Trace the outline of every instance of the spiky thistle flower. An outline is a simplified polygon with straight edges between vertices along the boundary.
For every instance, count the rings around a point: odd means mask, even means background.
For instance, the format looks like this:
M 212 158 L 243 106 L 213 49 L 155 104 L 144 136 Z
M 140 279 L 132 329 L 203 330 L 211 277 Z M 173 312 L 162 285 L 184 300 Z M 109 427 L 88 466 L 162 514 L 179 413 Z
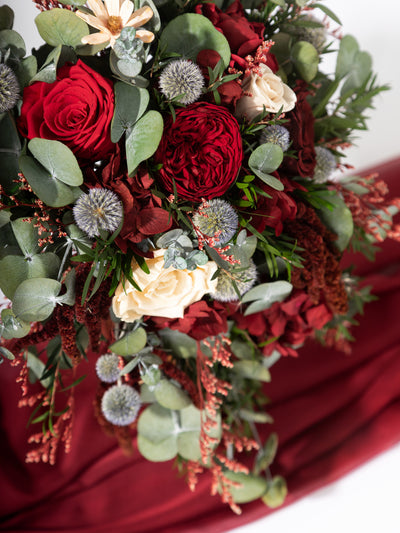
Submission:
M 281 147 L 282 151 L 284 152 L 288 150 L 290 143 L 290 135 L 288 130 L 284 127 L 280 125 L 270 125 L 265 128 L 262 132 L 260 136 L 260 144 L 269 143 L 275 144 Z
M 170 62 L 164 69 L 160 76 L 159 84 L 162 94 L 169 100 L 179 96 L 179 102 L 185 105 L 195 102 L 201 95 L 204 84 L 204 78 L 198 65 L 189 60 L 180 59 Z
M 86 194 L 81 195 L 78 199 L 73 209 L 74 218 L 79 228 L 91 237 L 100 236 L 100 230 L 104 230 L 108 232 L 112 232 L 116 230 L 121 222 L 123 214 L 123 208 L 122 203 L 114 192 L 103 188 L 93 188 Z
M 257 279 L 257 271 L 255 263 L 250 258 L 250 266 L 246 269 L 242 269 L 234 268 L 228 271 L 224 270 L 221 270 L 218 280 L 216 291 L 210 295 L 215 299 L 222 302 L 229 302 L 238 300 L 239 297 L 235 289 L 235 285 L 241 297 L 244 294 L 253 286 Z
M 100 380 L 106 383 L 112 383 L 117 381 L 120 376 L 119 361 L 119 357 L 115 354 L 104 354 L 97 359 L 96 364 L 96 372 Z
M 235 210 L 227 201 L 218 198 L 203 202 L 193 216 L 193 222 L 196 228 L 204 235 L 208 237 L 213 237 L 215 242 L 219 246 L 225 244 L 234 236 L 238 226 L 238 216 Z
M 2 113 L 11 109 L 15 106 L 20 97 L 20 89 L 18 81 L 16 76 L 11 68 L 2 62 L 0 65 L 0 112 Z
M 308 42 L 314 46 L 320 54 L 324 48 L 326 40 L 326 28 L 322 25 L 317 27 L 310 27 L 300 26 L 296 27 L 292 26 L 291 29 L 291 33 L 294 33 L 297 37 L 300 40 Z M 307 16 L 306 19 L 311 22 L 322 24 L 320 20 L 315 17 L 311 16 Z
M 330 152 L 332 151 L 320 146 L 315 147 L 316 157 L 316 164 L 314 172 L 313 180 L 317 183 L 323 183 L 327 181 L 336 168 L 337 165 L 335 156 Z
M 115 425 L 120 426 L 125 426 L 131 424 L 136 419 L 141 405 L 139 393 L 132 387 L 126 384 L 114 385 L 107 390 L 103 396 L 101 404 L 101 409 L 106 420 Z

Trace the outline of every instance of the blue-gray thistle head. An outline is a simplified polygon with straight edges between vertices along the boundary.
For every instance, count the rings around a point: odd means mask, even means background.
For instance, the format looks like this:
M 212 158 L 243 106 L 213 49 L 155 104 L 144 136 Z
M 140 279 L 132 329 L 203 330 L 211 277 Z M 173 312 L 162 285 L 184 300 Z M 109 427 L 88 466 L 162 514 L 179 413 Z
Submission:
M 106 420 L 115 425 L 120 426 L 125 426 L 131 424 L 137 417 L 141 405 L 139 393 L 132 387 L 126 384 L 114 385 L 107 390 L 103 396 L 101 404 L 101 409 Z
M 100 229 L 111 233 L 116 230 L 121 222 L 123 215 L 123 208 L 122 203 L 114 192 L 103 188 L 93 188 L 86 194 L 81 195 L 78 199 L 73 209 L 74 216 L 77 226 L 91 237 L 100 236 Z
M 106 354 L 99 357 L 96 362 L 96 372 L 100 380 L 106 383 L 112 383 L 117 381 L 120 376 L 119 361 L 119 357 L 115 354 Z
M 324 48 L 326 40 L 326 28 L 322 25 L 317 27 L 295 26 L 291 25 L 291 33 L 295 34 L 299 40 L 306 41 L 313 45 L 320 54 Z M 320 20 L 315 17 L 311 16 L 307 16 L 306 19 L 308 21 L 322 24 Z
M 334 155 L 327 149 L 320 146 L 315 147 L 316 157 L 316 164 L 314 172 L 313 180 L 317 183 L 322 183 L 326 182 L 337 167 L 336 159 Z
M 177 101 L 185 105 L 193 103 L 201 96 L 204 83 L 204 78 L 198 65 L 189 60 L 180 59 L 170 62 L 164 69 L 159 78 L 159 84 L 162 94 L 169 100 L 178 97 Z
M 20 89 L 18 81 L 16 76 L 12 69 L 5 64 L 0 62 L 0 114 L 11 109 L 15 106 L 17 102 L 20 98 Z
M 239 298 L 238 291 L 241 297 L 244 294 L 253 286 L 257 279 L 257 272 L 256 265 L 251 258 L 249 267 L 245 269 L 237 268 L 233 268 L 229 271 L 221 270 L 218 280 L 216 291 L 210 295 L 216 300 L 223 302 L 229 302 L 238 300 Z M 237 290 L 235 290 L 235 284 Z
M 234 235 L 238 226 L 238 216 L 235 210 L 227 201 L 218 198 L 204 202 L 193 215 L 193 222 L 196 228 L 205 236 L 215 238 L 215 244 L 220 246 L 228 242 Z
M 290 135 L 288 130 L 284 127 L 280 125 L 270 125 L 265 128 L 262 132 L 260 136 L 260 144 L 269 143 L 279 145 L 283 152 L 288 150 L 290 143 Z

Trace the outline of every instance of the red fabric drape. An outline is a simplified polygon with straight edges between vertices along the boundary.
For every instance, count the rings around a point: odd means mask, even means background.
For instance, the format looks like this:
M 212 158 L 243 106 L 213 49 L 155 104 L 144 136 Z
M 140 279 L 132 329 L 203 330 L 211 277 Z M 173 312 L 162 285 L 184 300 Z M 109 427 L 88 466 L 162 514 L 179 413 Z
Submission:
M 191 493 L 170 462 L 157 464 L 147 462 L 136 451 L 130 459 L 123 455 L 114 440 L 103 434 L 94 417 L 92 404 L 96 381 L 92 364 L 82 363 L 80 372 L 89 375 L 76 389 L 76 414 L 73 433 L 72 451 L 67 455 L 59 453 L 56 465 L 26 464 L 23 460 L 28 449 L 26 424 L 30 409 L 17 407 L 21 388 L 15 383 L 19 370 L 4 363 L 0 369 L 1 432 L 0 445 L 1 476 L 0 481 L 0 531 L 86 533 L 162 533 L 221 532 L 259 518 L 270 512 L 261 502 L 255 502 L 242 506 L 243 514 L 237 517 L 215 497 L 209 496 L 209 479 L 207 475 L 202 476 L 195 492 Z M 359 327 L 354 329 L 356 339 L 351 356 L 310 343 L 301 350 L 299 358 L 284 358 L 272 368 L 273 382 L 265 389 L 272 402 L 268 409 L 275 421 L 273 425 L 261 428 L 264 432 L 277 431 L 281 444 L 273 471 L 286 477 L 289 489 L 287 504 L 339 477 L 400 440 L 400 329 L 397 324 L 400 301 L 400 244 L 386 241 L 375 263 L 369 263 L 361 257 L 357 257 L 357 273 L 365 276 L 368 284 L 373 284 L 379 300 L 368 305 Z M 400 158 L 375 168 L 389 184 L 392 196 L 400 196 Z

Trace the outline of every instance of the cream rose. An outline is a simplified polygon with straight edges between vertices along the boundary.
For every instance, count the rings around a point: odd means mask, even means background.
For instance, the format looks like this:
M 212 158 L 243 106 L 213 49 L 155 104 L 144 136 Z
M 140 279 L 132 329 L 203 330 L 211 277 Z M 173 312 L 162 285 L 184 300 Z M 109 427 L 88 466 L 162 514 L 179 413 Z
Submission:
M 163 257 L 165 250 L 161 249 L 154 252 L 154 258 L 145 260 L 151 273 L 146 274 L 134 260 L 132 264 L 132 277 L 142 290 L 141 292 L 134 288 L 127 280 L 124 284 L 120 283 L 116 290 L 112 303 L 113 310 L 116 316 L 126 322 L 131 322 L 145 315 L 172 318 L 182 318 L 186 307 L 199 300 L 207 293 L 215 292 L 218 279 L 210 280 L 218 268 L 215 262 L 209 260 L 206 265 L 197 267 L 194 271 L 184 270 L 177 270 L 172 267 L 165 269 Z
M 274 74 L 272 70 L 264 64 L 260 64 L 261 75 L 254 73 L 250 74 L 243 82 L 242 87 L 243 91 L 252 95 L 250 96 L 242 96 L 239 100 L 236 107 L 236 116 L 240 118 L 244 116 L 250 120 L 263 111 L 263 105 L 268 112 L 276 113 L 282 108 L 283 113 L 292 110 L 295 106 L 296 100 L 296 96 L 292 89 L 282 81 L 280 77 Z

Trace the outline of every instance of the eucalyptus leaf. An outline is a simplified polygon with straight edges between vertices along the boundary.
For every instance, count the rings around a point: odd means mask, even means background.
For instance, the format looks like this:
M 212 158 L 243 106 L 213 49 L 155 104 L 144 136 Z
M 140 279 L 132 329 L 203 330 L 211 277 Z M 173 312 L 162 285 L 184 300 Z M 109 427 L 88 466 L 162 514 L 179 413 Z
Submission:
M 196 357 L 197 351 L 197 344 L 195 340 L 188 335 L 176 330 L 172 330 L 168 328 L 164 328 L 158 332 L 161 339 L 163 343 L 163 347 L 167 350 L 171 350 L 174 356 L 185 358 Z
M 139 0 L 139 7 L 143 7 L 148 6 L 152 9 L 153 13 L 152 17 L 148 23 L 146 23 L 146 29 L 147 29 L 155 33 L 159 31 L 161 27 L 161 20 L 156 6 L 157 2 L 153 3 L 153 1 L 151 0 Z
M 168 461 L 176 457 L 178 450 L 177 440 L 175 436 L 170 436 L 158 443 L 154 443 L 141 434 L 139 432 L 137 440 L 138 449 L 142 456 L 148 460 L 154 462 L 161 462 Z
M 58 256 L 50 252 L 35 255 L 28 259 L 18 255 L 9 255 L 0 260 L 0 288 L 8 298 L 13 299 L 15 292 L 22 282 L 29 279 L 38 278 L 56 277 L 60 263 Z
M 329 203 L 334 205 L 334 209 L 324 208 L 317 210 L 317 213 L 325 225 L 334 233 L 338 236 L 337 240 L 335 241 L 335 245 L 340 251 L 344 251 L 347 247 L 353 234 L 354 228 L 354 224 L 351 212 L 342 198 L 338 195 L 328 195 L 326 198 Z
M 19 63 L 15 71 L 21 90 L 25 87 L 29 85 L 31 81 L 34 77 L 37 71 L 37 61 L 36 57 L 31 55 L 22 59 Z
M 41 12 L 35 19 L 35 22 L 41 37 L 46 43 L 54 47 L 60 44 L 69 46 L 75 48 L 82 44 L 81 39 L 89 34 L 89 30 L 88 25 L 71 11 L 64 9 L 54 8 L 50 10 Z
M 362 87 L 367 80 L 371 73 L 372 69 L 372 59 L 369 53 L 360 51 L 356 55 L 354 61 L 353 66 L 350 72 L 341 89 L 341 95 L 345 94 L 351 91 L 354 91 Z
M 12 9 L 8 6 L 4 5 L 0 7 L 0 30 L 8 29 L 12 29 L 14 21 L 14 13 Z
M 176 385 L 167 379 L 163 379 L 155 386 L 154 390 L 154 394 L 157 401 L 161 405 L 166 408 L 174 410 L 180 410 L 192 404 L 191 400 L 187 393 Z
M 281 302 L 292 292 L 293 287 L 288 281 L 276 281 L 273 282 L 261 284 L 249 290 L 242 298 L 242 302 L 245 303 L 252 302 L 246 310 L 244 314 L 245 316 L 262 311 L 269 308 L 274 302 Z
M 235 503 L 246 503 L 259 498 L 267 491 L 267 482 L 264 478 L 250 474 L 238 473 L 227 471 L 229 472 L 224 472 L 224 476 L 235 483 L 239 483 L 241 485 L 237 487 L 232 486 L 228 489 L 231 494 Z
M 72 203 L 75 201 L 76 195 L 73 189 L 52 176 L 48 171 L 33 158 L 27 155 L 22 155 L 19 159 L 20 168 L 25 177 L 32 188 L 33 192 L 47 205 L 53 207 L 62 207 Z
M 266 382 L 271 382 L 271 377 L 270 373 L 267 368 L 263 366 L 261 362 L 250 360 L 244 360 L 236 361 L 234 363 L 233 370 L 241 375 L 246 378 Z
M 1 313 L 1 318 L 3 325 L 3 330 L 1 336 L 5 339 L 22 338 L 27 335 L 30 331 L 30 324 L 21 320 L 17 320 L 12 310 L 10 309 L 3 309 Z
M 45 364 L 35 355 L 31 352 L 28 351 L 27 358 L 27 365 L 31 372 L 32 371 L 36 378 L 40 381 L 44 388 L 48 388 L 51 384 L 51 377 L 46 378 L 42 380 L 39 378 L 44 374 L 45 370 Z
M 314 79 L 318 72 L 319 58 L 318 52 L 312 44 L 306 41 L 297 41 L 291 51 L 295 69 L 302 79 L 309 83 Z
M 277 452 L 278 448 L 278 437 L 276 433 L 272 433 L 267 440 L 263 447 L 259 451 L 257 457 L 256 466 L 256 470 L 257 474 L 267 469 L 273 462 Z
M 271 172 L 275 171 L 281 165 L 283 158 L 283 152 L 279 145 L 271 143 L 264 143 L 256 148 L 252 153 L 249 159 L 249 165 L 252 171 L 264 182 L 273 188 L 282 191 L 284 187 L 281 181 L 269 174 Z
M 76 60 L 76 55 L 72 49 L 68 46 L 64 46 L 60 44 L 53 49 L 47 57 L 40 70 L 32 79 L 32 82 L 38 81 L 42 81 L 48 83 L 52 83 L 56 80 L 57 72 L 57 68 L 63 65 L 66 61 L 75 62 Z
M 146 345 L 147 339 L 147 335 L 145 329 L 140 327 L 135 330 L 128 333 L 123 337 L 114 343 L 109 347 L 111 351 L 118 355 L 125 356 L 129 356 L 137 353 L 141 351 Z
M 126 149 L 128 169 L 129 175 L 133 175 L 139 164 L 153 155 L 157 149 L 163 133 L 163 120 L 161 115 L 158 111 L 151 110 L 146 113 L 134 126 L 126 139 Z
M 355 61 L 356 56 L 359 51 L 359 47 L 358 43 L 354 37 L 350 35 L 345 35 L 340 41 L 340 45 L 338 54 L 337 58 L 335 76 L 340 79 L 346 76 L 353 68 Z
M 2 356 L 5 357 L 10 360 L 14 360 L 15 358 L 14 354 L 7 349 L 2 346 L 0 346 L 0 364 L 3 362 L 1 358 Z
M 46 170 L 50 173 L 52 178 L 71 186 L 80 186 L 83 182 L 83 175 L 76 158 L 70 148 L 58 141 L 38 138 L 33 138 L 28 144 L 28 148 L 34 156 L 36 160 L 40 162 Z
M 17 287 L 13 299 L 13 304 L 12 308 L 16 317 L 27 322 L 41 322 L 48 318 L 52 313 L 57 303 L 57 297 L 61 288 L 61 283 L 55 280 L 44 278 L 32 278 L 24 281 Z
M 273 419 L 268 413 L 264 412 L 257 412 L 249 409 L 241 408 L 238 413 L 241 419 L 245 420 L 249 422 L 260 423 L 273 423 Z
M 118 82 L 114 85 L 115 97 L 115 110 L 111 125 L 111 140 L 116 144 L 124 133 L 129 133 L 133 127 L 135 123 L 139 120 L 146 110 L 149 102 L 149 95 L 148 91 L 122 82 Z
M 65 286 L 67 290 L 64 294 L 58 297 L 58 303 L 67 305 L 71 306 L 75 304 L 75 289 L 76 273 L 73 268 L 67 275 L 65 279 Z
M 23 218 L 18 218 L 10 222 L 13 233 L 22 253 L 26 257 L 24 258 L 29 258 L 33 255 L 37 254 L 40 250 L 38 242 L 38 237 L 39 239 L 37 228 L 30 222 Z
M 0 49 L 6 50 L 10 49 L 12 55 L 19 59 L 21 59 L 25 56 L 26 52 L 25 42 L 19 33 L 11 29 L 4 29 L 0 31 Z
M 160 47 L 167 55 L 175 53 L 180 55 L 185 58 L 196 62 L 197 56 L 200 51 L 207 49 L 214 50 L 219 53 L 225 69 L 229 65 L 231 54 L 228 42 L 221 32 L 214 27 L 210 20 L 200 14 L 186 13 L 175 18 L 168 24 L 162 33 L 160 39 Z
M 15 193 L 18 188 L 17 184 L 13 180 L 18 179 L 18 175 L 19 169 L 18 160 L 21 150 L 21 144 L 18 132 L 13 118 L 11 113 L 5 113 L 0 116 L 0 171 L 0 183 L 7 193 L 10 194 Z
M 279 476 L 275 476 L 268 484 L 266 492 L 262 498 L 262 500 L 267 506 L 271 508 L 275 508 L 281 506 L 284 502 L 288 492 L 286 483 L 283 477 Z

